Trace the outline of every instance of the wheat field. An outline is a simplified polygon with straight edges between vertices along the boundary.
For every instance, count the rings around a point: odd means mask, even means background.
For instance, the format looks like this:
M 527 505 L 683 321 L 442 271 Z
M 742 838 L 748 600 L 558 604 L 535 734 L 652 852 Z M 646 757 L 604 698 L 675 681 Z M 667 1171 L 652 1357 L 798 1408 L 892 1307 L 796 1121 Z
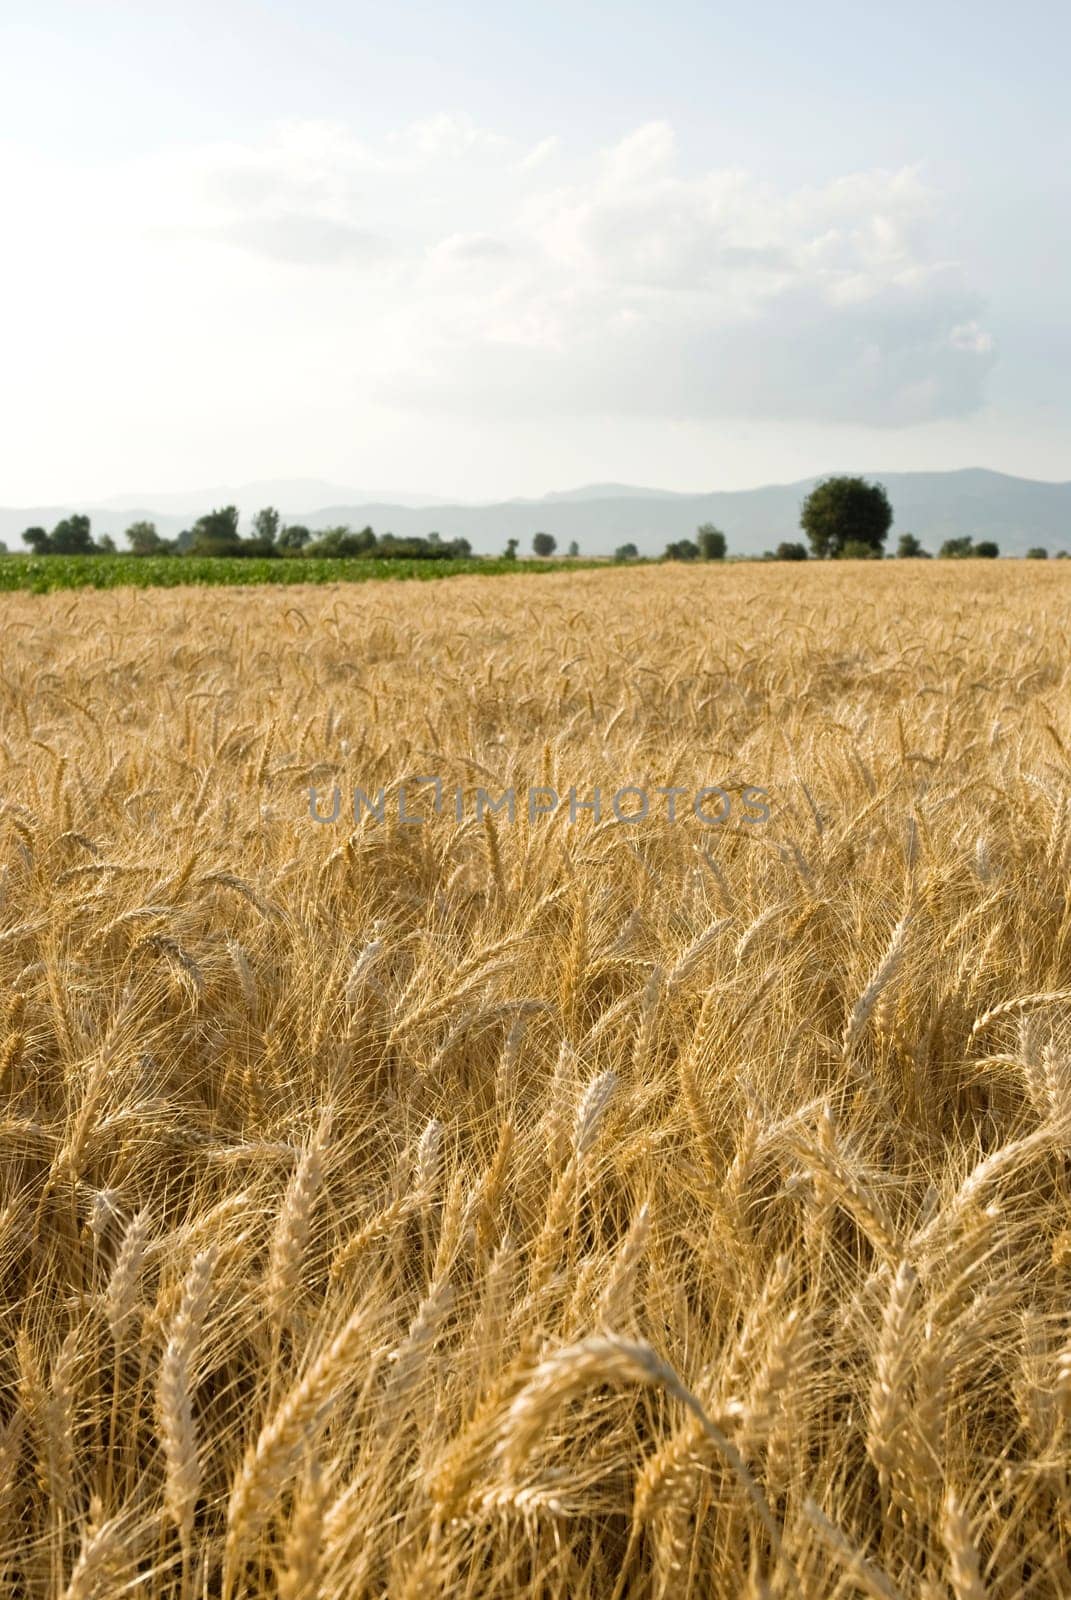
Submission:
M 1071 607 L 1065 571 L 1035 564 L 906 562 L 599 572 L 333 588 L 5 595 L 0 680 L 0 1590 L 11 1597 L 346 1600 L 368 1597 L 908 1597 L 1011 1600 L 1071 1595 Z M 763 787 L 769 821 L 567 816 L 444 814 L 404 827 L 391 809 L 399 782 L 417 772 L 472 790 Z M 386 789 L 385 817 L 313 822 L 308 792 Z

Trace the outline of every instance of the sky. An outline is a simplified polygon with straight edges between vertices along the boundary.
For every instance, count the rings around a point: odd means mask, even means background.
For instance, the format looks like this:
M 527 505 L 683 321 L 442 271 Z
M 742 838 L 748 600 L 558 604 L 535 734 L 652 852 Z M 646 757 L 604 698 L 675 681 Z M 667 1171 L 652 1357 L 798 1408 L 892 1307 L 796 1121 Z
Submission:
M 981 467 L 1054 480 L 1071 479 L 1071 121 L 1065 111 L 1071 8 L 1054 4 L 901 0 L 896 7 L 771 0 L 764 7 L 620 0 L 612 4 L 298 3 L 0 0 L 0 504 L 25 506 L 298 477 L 454 499 L 489 500 L 612 481 L 691 491 L 742 488 L 829 472 Z

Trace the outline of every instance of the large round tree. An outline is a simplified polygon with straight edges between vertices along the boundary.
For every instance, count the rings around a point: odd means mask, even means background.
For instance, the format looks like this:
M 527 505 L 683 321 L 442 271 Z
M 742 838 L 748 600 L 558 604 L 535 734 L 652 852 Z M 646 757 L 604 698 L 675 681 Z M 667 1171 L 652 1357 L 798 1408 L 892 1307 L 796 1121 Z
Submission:
M 815 558 L 837 557 L 849 543 L 863 543 L 880 552 L 892 523 L 893 513 L 884 485 L 870 484 L 860 477 L 834 476 L 821 481 L 806 498 L 801 509 L 801 526 L 809 539 Z

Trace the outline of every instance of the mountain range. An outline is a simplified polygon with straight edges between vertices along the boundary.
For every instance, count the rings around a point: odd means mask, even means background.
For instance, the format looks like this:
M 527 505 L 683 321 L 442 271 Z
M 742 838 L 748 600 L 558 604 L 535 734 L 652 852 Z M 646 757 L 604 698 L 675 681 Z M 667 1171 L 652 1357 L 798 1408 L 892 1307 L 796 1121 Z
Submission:
M 467 504 L 392 492 L 352 491 L 315 480 L 279 480 L 179 494 L 122 495 L 98 504 L 0 508 L 0 536 L 11 549 L 21 549 L 20 532 L 30 525 L 50 526 L 75 510 L 91 515 L 94 534 L 110 533 L 121 546 L 123 530 L 135 519 L 152 519 L 162 535 L 171 537 L 215 505 L 238 504 L 246 525 L 255 508 L 276 505 L 288 521 L 303 523 L 314 531 L 342 524 L 400 535 L 439 533 L 444 539 L 466 537 L 478 553 L 500 553 L 508 538 L 517 538 L 524 553 L 536 531 L 552 533 L 562 551 L 575 539 L 583 555 L 609 555 L 622 543 L 634 542 L 642 555 L 658 555 L 669 541 L 692 536 L 700 523 L 713 522 L 727 534 L 730 554 L 760 554 L 783 540 L 799 539 L 799 506 L 818 478 L 745 490 L 684 493 L 610 483 L 550 493 L 541 498 Z M 1020 555 L 1033 545 L 1071 550 L 1071 482 L 1044 482 L 973 468 L 946 472 L 864 473 L 885 484 L 894 509 L 894 526 L 887 548 L 894 549 L 897 534 L 910 530 L 934 553 L 945 538 L 966 536 L 996 540 L 1003 554 Z

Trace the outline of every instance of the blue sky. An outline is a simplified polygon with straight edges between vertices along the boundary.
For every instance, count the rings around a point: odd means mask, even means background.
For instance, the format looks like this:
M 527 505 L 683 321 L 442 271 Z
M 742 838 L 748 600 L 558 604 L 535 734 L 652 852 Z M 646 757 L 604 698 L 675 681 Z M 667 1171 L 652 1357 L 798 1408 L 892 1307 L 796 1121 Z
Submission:
M 1071 13 L 1054 5 L 901 4 L 882 15 L 854 5 L 448 5 L 58 4 L 9 0 L 0 15 L 0 179 L 7 243 L 0 265 L 2 504 L 297 476 L 477 499 L 612 479 L 688 489 L 744 486 L 825 471 L 981 466 L 1067 479 L 1071 124 L 1065 111 Z

